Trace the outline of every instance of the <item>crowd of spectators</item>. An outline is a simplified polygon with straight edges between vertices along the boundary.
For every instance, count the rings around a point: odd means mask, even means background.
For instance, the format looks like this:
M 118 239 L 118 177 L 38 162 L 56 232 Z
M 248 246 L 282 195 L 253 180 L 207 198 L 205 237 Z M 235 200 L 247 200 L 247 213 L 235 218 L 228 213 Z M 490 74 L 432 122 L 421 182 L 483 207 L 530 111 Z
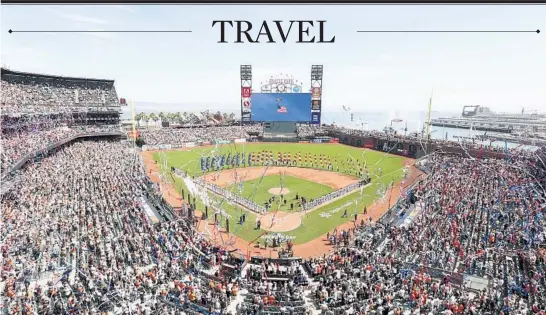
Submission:
M 297 133 L 299 138 L 311 138 L 324 136 L 328 136 L 329 130 L 325 128 L 320 125 L 306 124 L 298 124 L 297 127 Z
M 520 146 L 513 148 L 505 148 L 504 141 L 502 146 L 490 144 L 485 141 L 477 141 L 477 139 L 469 139 L 465 138 L 452 140 L 428 138 L 423 135 L 414 133 L 408 134 L 403 134 L 392 131 L 382 131 L 372 130 L 372 131 L 350 128 L 334 125 L 329 125 L 327 126 L 321 126 L 322 130 L 327 130 L 330 135 L 338 135 L 342 141 L 345 136 L 352 136 L 373 137 L 377 139 L 400 143 L 410 142 L 420 144 L 423 148 L 432 145 L 437 147 L 441 146 L 469 149 L 482 150 L 492 152 L 498 152 L 512 154 L 526 157 L 534 156 L 534 149 L 528 148 L 523 148 Z
M 542 248 L 546 243 L 544 211 L 546 205 L 544 195 L 545 173 L 526 159 L 517 159 L 509 163 L 503 160 L 487 159 L 480 160 L 437 154 L 427 158 L 426 164 L 432 173 L 415 188 L 416 200 L 414 206 L 419 206 L 422 210 L 410 225 L 401 227 L 376 224 L 360 229 L 352 246 L 342 248 L 324 259 L 311 259 L 305 265 L 320 284 L 313 290 L 315 299 L 322 309 L 337 314 L 358 313 L 377 314 L 524 314 L 546 312 L 545 253 Z M 481 290 L 469 290 L 468 275 L 486 279 L 488 284 Z
M 113 125 L 96 126 L 92 125 L 87 126 L 83 125 L 79 126 L 75 125 L 68 127 L 63 121 L 46 120 L 35 124 L 20 126 L 17 128 L 7 128 L 3 125 L 3 133 L 0 142 L 1 170 L 3 174 L 10 169 L 15 163 L 28 154 L 45 149 L 47 146 L 77 135 L 82 134 L 109 132 L 120 132 L 119 126 Z
M 60 112 L 79 110 L 83 108 L 93 108 L 93 110 L 106 110 L 113 107 L 119 107 L 119 103 L 113 81 L 86 79 L 73 79 L 62 77 L 54 77 L 45 75 L 17 73 L 2 69 L 2 76 L 1 80 L 2 90 L 1 101 L 3 114 L 37 113 Z
M 91 118 L 86 116 L 85 112 L 90 106 L 96 110 L 119 106 L 115 89 L 112 81 L 67 78 L 44 75 L 23 73 L 2 69 L 1 120 L 1 136 L 0 145 L 1 171 L 3 175 L 22 158 L 31 153 L 44 149 L 49 145 L 82 133 L 109 132 L 119 132 L 119 125 L 113 125 L 109 122 L 101 122 L 94 116 L 92 120 L 104 125 L 95 126 L 86 124 Z
M 162 145 L 167 144 L 174 145 L 178 145 L 190 142 L 211 142 L 219 140 L 227 140 L 244 139 L 249 138 L 249 132 L 258 134 L 263 133 L 263 127 L 260 125 L 246 125 L 244 126 L 210 127 L 196 128 L 165 128 L 154 130 L 142 130 L 141 135 L 146 145 Z
M 16 176 L 3 178 L 1 203 L 2 213 L 0 228 L 2 257 L 0 276 L 0 314 L 90 314 L 107 313 L 164 314 L 199 313 L 223 310 L 237 293 L 238 283 L 223 273 L 222 262 L 228 262 L 240 267 L 226 252 L 209 244 L 202 235 L 194 232 L 190 220 L 178 219 L 155 224 L 147 213 L 150 204 L 163 205 L 157 188 L 146 179 L 142 164 L 128 143 L 116 141 L 79 141 L 65 146 L 62 141 L 77 135 L 119 132 L 120 126 L 95 116 L 90 121 L 85 112 L 91 110 L 95 112 L 119 107 L 113 82 L 15 74 L 2 68 L 2 121 L 1 153 L 3 173 L 28 154 L 42 150 L 52 144 L 58 144 L 49 157 L 41 157 L 25 167 Z
M 122 310 L 148 312 L 178 313 L 182 309 L 191 313 L 225 311 L 243 287 L 249 291 L 236 307 L 237 314 L 303 314 L 307 308 L 303 293 L 310 283 L 299 265 L 293 261 L 285 264 L 264 262 L 246 269 L 242 276 L 222 276 L 222 265 L 232 259 L 227 252 L 211 244 L 191 226 L 191 222 L 180 218 L 153 224 L 144 209 L 146 200 L 158 190 L 147 181 L 142 164 L 126 143 L 85 141 L 75 143 L 24 169 L 19 182 L 2 199 L 2 244 L 1 304 L 12 313 L 37 312 L 41 314 L 57 314 L 65 312 L 84 314 Z M 423 161 L 430 174 L 415 187 L 413 206 L 422 209 L 410 225 L 404 226 L 360 223 L 352 243 L 339 246 L 333 254 L 304 262 L 316 284 L 312 288 L 313 299 L 324 313 L 340 314 L 364 312 L 368 314 L 454 314 L 522 314 L 543 312 L 546 299 L 544 269 L 546 237 L 544 229 L 544 170 L 533 166 L 528 159 L 503 160 L 466 158 L 437 153 Z M 486 279 L 488 284 L 483 290 L 469 290 L 461 279 L 463 274 Z
M 104 141 L 96 142 L 87 141 L 75 143 L 24 169 L 20 175 L 22 180 L 3 196 L 1 203 L 3 213 L 1 226 L 3 263 L 0 278 L 0 306 L 10 314 L 66 314 L 94 314 L 118 310 L 147 313 L 153 310 L 163 314 L 190 305 L 212 311 L 224 308 L 237 291 L 238 283 L 214 274 L 214 267 L 229 259 L 227 254 L 212 246 L 199 234 L 194 233 L 188 222 L 182 219 L 154 224 L 144 210 L 146 201 L 158 188 L 150 189 L 142 164 L 128 144 Z M 207 270 L 211 275 L 203 276 Z

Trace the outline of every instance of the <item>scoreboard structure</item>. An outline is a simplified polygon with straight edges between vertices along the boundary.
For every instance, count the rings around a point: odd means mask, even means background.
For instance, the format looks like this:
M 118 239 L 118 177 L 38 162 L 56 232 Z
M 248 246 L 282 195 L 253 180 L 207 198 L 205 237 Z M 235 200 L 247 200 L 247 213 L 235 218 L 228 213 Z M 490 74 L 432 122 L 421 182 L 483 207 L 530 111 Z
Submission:
M 241 89 L 241 122 L 249 122 L 251 119 L 251 112 L 252 106 L 251 102 L 252 86 L 252 65 L 241 65 L 240 69 Z
M 323 69 L 323 65 L 313 65 L 311 68 L 311 124 L 319 124 L 320 126 L 321 120 L 322 98 L 322 89 Z
M 313 65 L 311 68 L 311 85 L 309 90 L 304 91 L 300 82 L 286 76 L 272 77 L 266 82 L 262 82 L 258 93 L 254 93 L 252 82 L 252 65 L 241 65 L 240 69 L 241 91 L 241 119 L 242 123 L 255 122 L 264 122 L 281 121 L 302 123 L 321 124 L 323 65 Z

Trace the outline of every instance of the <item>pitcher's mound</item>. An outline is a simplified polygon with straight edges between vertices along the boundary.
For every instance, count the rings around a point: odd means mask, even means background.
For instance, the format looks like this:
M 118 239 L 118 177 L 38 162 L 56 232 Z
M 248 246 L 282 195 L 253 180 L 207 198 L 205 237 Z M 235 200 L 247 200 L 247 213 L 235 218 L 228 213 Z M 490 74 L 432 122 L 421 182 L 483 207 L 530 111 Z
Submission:
M 301 217 L 298 213 L 291 213 L 280 211 L 269 213 L 260 218 L 261 222 L 261 228 L 268 231 L 275 232 L 285 232 L 293 230 L 299 227 L 302 224 Z
M 285 195 L 291 192 L 290 191 L 288 188 L 282 188 L 278 187 L 276 188 L 270 188 L 268 191 L 268 193 L 275 195 Z

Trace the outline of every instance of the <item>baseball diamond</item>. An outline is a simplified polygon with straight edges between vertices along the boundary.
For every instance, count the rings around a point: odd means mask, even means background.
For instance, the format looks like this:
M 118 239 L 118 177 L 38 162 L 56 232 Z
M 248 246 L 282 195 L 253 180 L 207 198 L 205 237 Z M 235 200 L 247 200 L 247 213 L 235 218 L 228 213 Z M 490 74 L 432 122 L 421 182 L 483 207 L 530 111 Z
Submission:
M 209 208 L 208 223 L 225 231 L 229 224 L 229 233 L 244 241 L 251 242 L 272 231 L 276 231 L 292 238 L 295 245 L 302 245 L 313 241 L 344 224 L 353 224 L 363 219 L 378 219 L 382 212 L 380 202 L 395 203 L 402 188 L 412 184 L 411 180 L 419 172 L 414 169 L 411 177 L 404 180 L 404 170 L 411 160 L 396 155 L 337 144 L 285 143 L 245 143 L 234 145 L 222 145 L 169 151 L 165 151 L 167 171 L 180 170 L 188 175 L 185 180 L 179 176 L 172 176 L 172 183 L 177 194 L 189 191 L 187 183 L 192 177 L 227 190 L 232 194 L 263 207 L 266 212 L 254 211 L 236 201 L 230 202 L 210 190 L 203 190 L 196 200 L 196 208 L 202 212 Z M 221 160 L 221 157 L 243 155 L 251 159 L 250 164 L 236 166 L 225 164 L 212 170 L 202 170 L 200 164 L 202 160 Z M 143 152 L 149 167 L 157 166 L 164 167 L 160 161 L 163 155 L 158 152 Z M 227 220 L 220 215 L 211 215 L 216 202 L 229 216 Z M 324 200 L 314 207 L 304 207 L 322 196 Z M 363 216 L 365 207 L 377 211 Z M 298 223 L 293 225 L 287 218 L 281 219 L 287 214 Z M 279 193 L 271 194 L 270 189 L 276 189 Z M 244 213 L 245 217 L 244 223 L 239 222 Z M 324 215 L 337 210 L 335 215 Z M 245 245 L 241 250 L 249 250 Z M 261 221 L 261 227 L 256 226 Z

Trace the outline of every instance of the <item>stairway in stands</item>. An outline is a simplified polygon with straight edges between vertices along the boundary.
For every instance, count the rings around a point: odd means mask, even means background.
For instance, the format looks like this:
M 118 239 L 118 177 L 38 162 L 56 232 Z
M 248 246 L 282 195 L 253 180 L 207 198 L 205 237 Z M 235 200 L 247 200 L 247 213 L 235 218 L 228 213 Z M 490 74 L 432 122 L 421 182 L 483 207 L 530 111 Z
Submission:
M 227 309 L 228 314 L 237 314 L 236 309 L 238 304 L 242 303 L 245 299 L 246 295 L 248 294 L 248 290 L 246 289 L 240 289 L 236 297 L 231 302 L 228 306 Z M 241 272 L 241 278 L 245 279 L 248 269 L 249 269 L 251 264 L 247 263 Z
M 314 280 L 304 267 L 300 263 L 299 267 L 303 275 L 305 276 L 309 283 L 307 289 L 303 291 L 304 300 L 306 304 L 311 310 L 312 314 L 315 315 L 321 314 L 321 312 L 316 306 L 314 302 L 312 291 L 318 284 L 318 282 L 314 281 Z

